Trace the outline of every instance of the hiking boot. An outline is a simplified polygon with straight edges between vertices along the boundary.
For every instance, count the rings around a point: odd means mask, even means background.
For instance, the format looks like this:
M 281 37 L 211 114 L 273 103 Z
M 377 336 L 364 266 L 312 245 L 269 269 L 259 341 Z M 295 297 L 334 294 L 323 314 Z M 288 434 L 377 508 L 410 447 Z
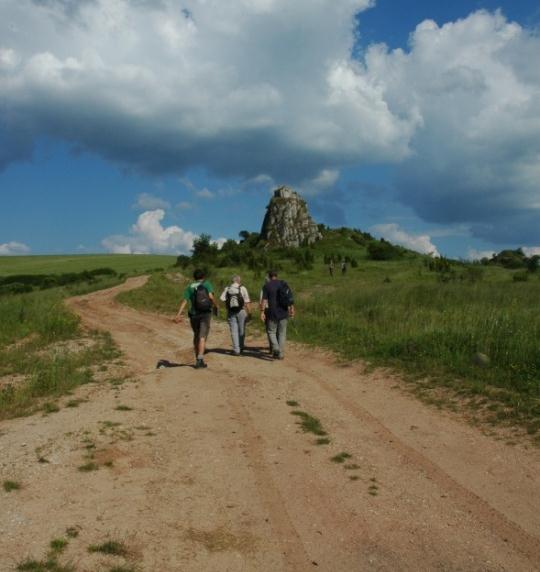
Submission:
M 208 367 L 206 363 L 205 363 L 203 359 L 197 359 L 194 368 L 197 369 L 206 368 Z
M 279 351 L 273 351 L 272 353 L 272 357 L 275 359 L 280 359 L 280 355 Z

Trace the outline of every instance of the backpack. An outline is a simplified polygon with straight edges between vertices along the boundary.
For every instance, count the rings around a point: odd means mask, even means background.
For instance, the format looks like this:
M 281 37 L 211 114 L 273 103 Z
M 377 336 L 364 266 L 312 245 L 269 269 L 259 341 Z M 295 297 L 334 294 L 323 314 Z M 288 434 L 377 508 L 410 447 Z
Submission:
M 212 303 L 210 299 L 208 290 L 201 282 L 196 288 L 194 294 L 193 303 L 193 307 L 196 312 L 205 313 L 211 311 L 212 307 Z
M 281 284 L 277 292 L 277 302 L 280 307 L 285 310 L 289 310 L 287 309 L 294 304 L 293 292 L 285 281 L 281 281 Z
M 239 312 L 244 306 L 245 301 L 242 295 L 241 290 L 239 286 L 229 286 L 226 293 L 226 306 L 229 311 L 234 312 Z

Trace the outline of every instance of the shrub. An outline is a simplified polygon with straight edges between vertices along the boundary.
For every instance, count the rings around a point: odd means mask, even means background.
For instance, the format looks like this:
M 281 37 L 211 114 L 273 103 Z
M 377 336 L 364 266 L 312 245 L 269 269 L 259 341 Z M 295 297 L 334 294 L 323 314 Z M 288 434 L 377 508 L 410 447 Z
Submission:
M 400 258 L 402 253 L 400 249 L 385 241 L 381 240 L 382 241 L 374 241 L 369 244 L 367 248 L 368 252 L 368 256 L 373 260 L 390 260 Z
M 514 282 L 524 282 L 528 281 L 529 277 L 529 275 L 527 271 L 520 271 L 513 274 L 512 278 Z

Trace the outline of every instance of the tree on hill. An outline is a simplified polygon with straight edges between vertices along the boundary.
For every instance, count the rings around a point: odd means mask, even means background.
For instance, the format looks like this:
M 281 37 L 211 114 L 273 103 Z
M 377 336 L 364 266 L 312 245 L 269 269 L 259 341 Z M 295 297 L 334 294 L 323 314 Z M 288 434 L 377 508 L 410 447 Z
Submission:
M 373 241 L 369 243 L 367 249 L 369 258 L 373 260 L 390 260 L 399 258 L 402 254 L 402 250 L 388 242 L 383 239 L 379 241 Z

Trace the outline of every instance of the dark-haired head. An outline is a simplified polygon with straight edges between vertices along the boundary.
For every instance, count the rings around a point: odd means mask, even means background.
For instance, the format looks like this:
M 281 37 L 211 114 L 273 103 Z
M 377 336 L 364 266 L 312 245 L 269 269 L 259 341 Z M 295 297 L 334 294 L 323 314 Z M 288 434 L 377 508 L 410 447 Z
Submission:
M 268 277 L 271 279 L 276 278 L 278 275 L 277 271 L 273 270 L 269 270 L 268 273 Z
M 205 278 L 205 274 L 203 270 L 199 269 L 196 269 L 193 274 L 194 279 L 197 280 L 201 280 Z

